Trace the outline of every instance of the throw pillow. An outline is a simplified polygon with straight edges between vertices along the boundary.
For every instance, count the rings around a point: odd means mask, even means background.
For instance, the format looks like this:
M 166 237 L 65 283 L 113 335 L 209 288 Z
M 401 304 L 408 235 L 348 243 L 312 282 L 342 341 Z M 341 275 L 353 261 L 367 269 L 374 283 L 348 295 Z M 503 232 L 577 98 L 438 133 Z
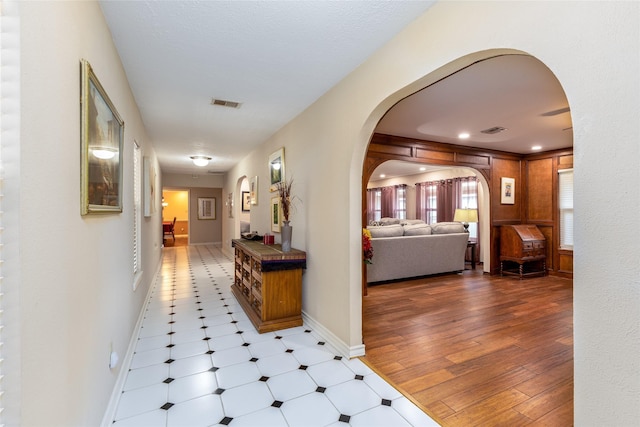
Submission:
M 426 224 L 423 220 L 417 219 L 406 219 L 401 221 L 401 225 L 407 225 L 422 224 Z
M 379 222 L 381 225 L 385 225 L 400 224 L 400 219 L 396 218 L 394 218 L 384 217 L 379 220 Z

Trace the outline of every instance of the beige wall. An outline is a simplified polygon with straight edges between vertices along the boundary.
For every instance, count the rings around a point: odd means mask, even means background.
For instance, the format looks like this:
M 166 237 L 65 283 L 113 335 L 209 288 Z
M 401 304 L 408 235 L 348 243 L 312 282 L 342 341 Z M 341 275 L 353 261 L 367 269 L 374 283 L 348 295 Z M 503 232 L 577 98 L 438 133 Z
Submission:
M 397 37 L 235 167 L 225 182 L 225 192 L 231 192 L 239 176 L 260 176 L 260 203 L 252 213 L 252 227 L 264 232 L 268 226 L 267 158 L 272 151 L 284 146 L 287 172 L 296 178 L 295 194 L 301 198 L 303 204 L 293 218 L 293 246 L 308 251 L 308 267 L 303 277 L 303 309 L 306 320 L 325 333 L 344 353 L 359 354 L 362 350 L 361 297 L 361 250 L 360 245 L 362 164 L 368 141 L 381 115 L 399 99 L 476 60 L 502 52 L 526 52 L 538 58 L 556 74 L 570 101 L 574 125 L 576 172 L 575 321 L 576 425 L 633 424 L 639 419 L 640 371 L 636 355 L 640 353 L 638 322 L 640 264 L 632 259 L 640 248 L 632 230 L 633 214 L 640 204 L 638 190 L 611 193 L 607 184 L 615 181 L 638 182 L 638 83 L 639 63 L 638 4 L 630 2 L 442 2 L 436 4 Z M 233 224 L 225 221 L 224 248 L 229 251 L 229 238 L 234 234 Z M 614 204 L 616 221 L 599 228 L 603 218 L 611 217 Z M 603 163 L 603 154 L 611 160 Z
M 10 215 L 3 219 L 3 226 L 19 233 L 4 244 L 19 250 L 7 259 L 10 276 L 5 292 L 12 296 L 4 308 L 13 320 L 5 327 L 3 355 L 8 364 L 3 365 L 5 409 L 3 419 L 6 425 L 39 426 L 99 425 L 117 379 L 152 278 L 159 266 L 161 241 L 159 210 L 150 218 L 141 218 L 141 276 L 134 277 L 132 266 L 133 244 L 133 140 L 141 145 L 142 154 L 159 170 L 156 158 L 98 3 L 94 2 L 20 2 L 12 7 L 3 1 L 3 13 L 14 13 L 20 17 L 19 27 L 3 28 L 3 67 L 5 59 L 4 45 L 13 33 L 20 46 L 19 90 L 20 94 L 20 140 L 16 152 L 3 144 L 3 163 L 13 158 L 7 175 L 6 189 L 10 196 Z M 102 85 L 124 121 L 123 213 L 80 216 L 80 61 L 83 57 L 89 61 Z M 109 369 L 109 355 L 112 350 L 119 354 L 121 363 L 114 369 Z M 159 191 L 156 206 L 160 205 Z
M 218 188 L 192 188 L 188 190 L 190 195 L 189 204 L 189 221 L 190 227 L 189 240 L 189 244 L 220 243 L 222 239 L 222 221 L 223 216 L 227 215 L 222 197 L 222 189 Z M 215 219 L 198 219 L 198 198 L 215 198 L 216 210 Z

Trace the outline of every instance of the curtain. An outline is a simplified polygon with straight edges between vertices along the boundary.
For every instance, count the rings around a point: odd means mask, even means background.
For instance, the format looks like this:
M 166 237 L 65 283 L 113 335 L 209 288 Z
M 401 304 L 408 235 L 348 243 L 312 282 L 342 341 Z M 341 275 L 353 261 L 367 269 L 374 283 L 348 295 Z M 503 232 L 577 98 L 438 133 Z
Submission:
M 387 187 L 381 187 L 381 218 L 388 217 L 395 218 L 395 214 L 397 205 L 397 186 L 391 186 Z
M 372 221 L 376 221 L 380 218 L 376 218 L 376 194 L 379 189 L 373 188 L 367 190 L 367 198 L 366 202 L 367 214 L 367 224 L 371 223 Z

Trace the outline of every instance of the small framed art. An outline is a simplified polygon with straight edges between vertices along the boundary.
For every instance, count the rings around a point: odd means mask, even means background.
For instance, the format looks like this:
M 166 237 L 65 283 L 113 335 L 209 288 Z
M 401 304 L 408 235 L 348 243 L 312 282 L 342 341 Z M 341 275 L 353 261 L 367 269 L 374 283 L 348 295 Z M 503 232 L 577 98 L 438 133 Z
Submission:
M 281 214 L 280 201 L 278 197 L 273 197 L 275 198 L 271 198 L 271 231 L 279 233 L 280 232 Z
M 244 212 L 248 212 L 252 209 L 250 207 L 251 205 L 250 192 L 244 191 L 241 193 L 242 197 L 242 211 Z
M 284 148 L 280 148 L 269 156 L 269 165 L 270 187 L 270 192 L 275 192 L 277 189 L 277 184 L 285 180 L 285 171 L 284 152 Z
M 215 198 L 211 197 L 212 198 L 202 198 L 198 197 L 198 220 L 216 220 Z
M 501 204 L 515 204 L 515 178 L 501 177 Z

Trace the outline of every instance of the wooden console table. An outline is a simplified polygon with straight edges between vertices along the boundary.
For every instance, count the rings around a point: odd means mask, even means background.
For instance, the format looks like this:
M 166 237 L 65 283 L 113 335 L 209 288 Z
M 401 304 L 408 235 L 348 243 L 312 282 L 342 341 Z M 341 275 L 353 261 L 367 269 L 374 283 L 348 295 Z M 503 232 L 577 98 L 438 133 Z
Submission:
M 290 252 L 282 252 L 280 245 L 265 245 L 260 242 L 240 239 L 234 239 L 231 244 L 235 249 L 235 280 L 231 288 L 232 292 L 259 333 L 303 325 L 301 313 L 302 297 L 302 270 L 306 268 L 306 253 L 292 248 Z
M 524 276 L 537 275 L 546 275 L 546 252 L 545 237 L 535 225 L 525 224 L 507 225 L 501 227 L 500 244 L 500 269 L 501 275 L 509 274 L 518 275 L 521 280 Z M 517 264 L 517 270 L 505 268 L 509 263 L 513 264 Z

